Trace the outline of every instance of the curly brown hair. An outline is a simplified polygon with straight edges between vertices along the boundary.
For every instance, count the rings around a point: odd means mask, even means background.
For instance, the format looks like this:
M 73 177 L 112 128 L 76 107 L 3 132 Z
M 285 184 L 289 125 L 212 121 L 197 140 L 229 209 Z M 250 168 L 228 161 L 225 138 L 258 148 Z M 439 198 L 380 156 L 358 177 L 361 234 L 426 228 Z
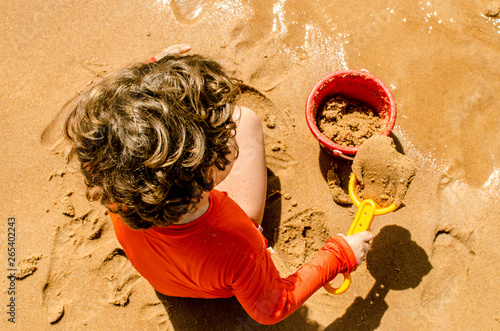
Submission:
M 229 164 L 230 144 L 237 148 L 234 138 L 236 126 L 232 118 L 235 100 L 240 92 L 238 80 L 229 76 L 218 63 L 198 55 L 168 55 L 157 62 L 132 65 L 106 78 L 79 96 L 71 107 L 63 132 L 72 141 L 74 151 L 80 163 L 87 187 L 87 197 L 91 200 L 98 200 L 110 210 L 120 215 L 125 224 L 135 229 L 146 229 L 152 226 L 164 227 L 176 222 L 199 203 L 203 192 L 211 190 L 214 184 L 209 171 L 213 166 L 222 171 Z

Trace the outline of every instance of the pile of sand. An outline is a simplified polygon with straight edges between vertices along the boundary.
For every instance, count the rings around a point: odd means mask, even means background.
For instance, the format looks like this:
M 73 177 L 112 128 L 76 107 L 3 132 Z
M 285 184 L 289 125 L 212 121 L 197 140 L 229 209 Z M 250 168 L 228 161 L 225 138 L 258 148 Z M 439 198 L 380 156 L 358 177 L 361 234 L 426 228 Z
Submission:
M 386 207 L 394 203 L 398 206 L 402 203 L 408 188 L 416 173 L 416 167 L 410 158 L 398 152 L 392 138 L 381 135 L 376 135 L 365 141 L 360 147 L 353 162 L 352 168 L 356 178 L 358 180 L 359 196 L 362 199 L 371 199 L 381 206 Z
M 376 111 L 368 104 L 356 99 L 348 98 L 342 95 L 334 95 L 317 114 L 317 124 L 320 131 L 329 139 L 340 145 L 347 146 L 359 146 L 368 138 L 384 129 L 386 121 L 379 117 Z

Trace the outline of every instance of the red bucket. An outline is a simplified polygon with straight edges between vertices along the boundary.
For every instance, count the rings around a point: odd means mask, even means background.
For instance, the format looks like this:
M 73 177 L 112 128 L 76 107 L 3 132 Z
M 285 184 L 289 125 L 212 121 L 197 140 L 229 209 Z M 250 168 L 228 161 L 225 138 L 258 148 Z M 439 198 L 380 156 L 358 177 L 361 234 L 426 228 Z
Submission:
M 389 137 L 395 124 L 397 113 L 394 98 L 388 87 L 379 79 L 365 70 L 341 70 L 326 76 L 317 83 L 309 94 L 305 110 L 307 124 L 313 135 L 327 152 L 337 157 L 349 160 L 353 159 L 358 150 L 358 146 L 352 147 L 337 144 L 324 136 L 317 126 L 317 120 L 316 120 L 318 109 L 322 109 L 325 103 L 329 100 L 336 94 L 341 94 L 349 98 L 357 99 L 366 103 L 373 107 L 381 118 L 387 121 L 385 129 L 380 133 Z

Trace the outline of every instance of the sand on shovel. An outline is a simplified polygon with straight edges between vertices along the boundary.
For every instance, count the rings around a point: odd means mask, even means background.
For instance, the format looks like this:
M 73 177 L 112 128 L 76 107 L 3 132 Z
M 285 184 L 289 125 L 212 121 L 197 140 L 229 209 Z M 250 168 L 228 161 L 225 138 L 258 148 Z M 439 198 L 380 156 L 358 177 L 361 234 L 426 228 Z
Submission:
M 381 135 L 374 135 L 363 143 L 360 147 L 354 159 L 352 167 L 355 176 L 358 181 L 358 195 L 362 200 L 367 199 L 373 199 L 380 207 L 386 207 L 394 203 L 398 206 L 402 203 L 409 185 L 414 177 L 417 169 L 412 160 L 397 151 L 393 139 L 389 137 Z

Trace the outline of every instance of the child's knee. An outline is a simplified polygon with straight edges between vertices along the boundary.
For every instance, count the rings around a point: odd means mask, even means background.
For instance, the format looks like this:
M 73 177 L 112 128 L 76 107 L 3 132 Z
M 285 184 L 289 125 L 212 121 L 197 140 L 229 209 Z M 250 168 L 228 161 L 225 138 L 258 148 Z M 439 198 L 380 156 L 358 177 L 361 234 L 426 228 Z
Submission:
M 238 130 L 239 129 L 245 134 L 250 134 L 258 139 L 263 141 L 262 125 L 259 117 L 254 111 L 249 108 L 245 107 L 240 107 L 241 113 L 238 125 Z

